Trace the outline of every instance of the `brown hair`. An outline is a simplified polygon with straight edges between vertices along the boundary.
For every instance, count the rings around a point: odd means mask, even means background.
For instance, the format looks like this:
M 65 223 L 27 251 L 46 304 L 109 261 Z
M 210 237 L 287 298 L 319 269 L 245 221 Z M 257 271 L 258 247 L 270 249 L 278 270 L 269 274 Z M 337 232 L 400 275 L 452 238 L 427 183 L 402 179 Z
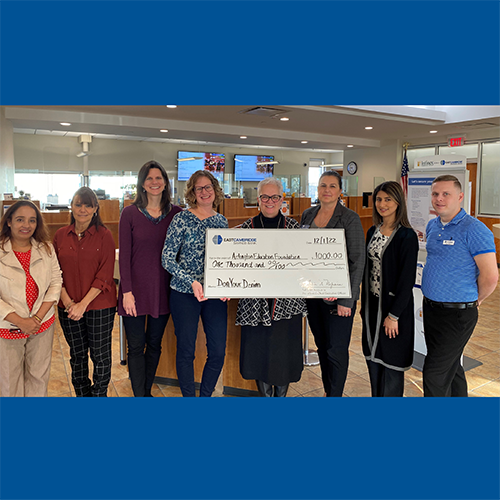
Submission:
M 319 182 L 321 182 L 321 179 L 326 176 L 331 176 L 335 177 L 338 181 L 339 185 L 339 188 L 342 189 L 342 177 L 337 171 L 333 170 L 328 170 L 324 172 L 320 175 Z
M 165 184 L 160 204 L 160 208 L 163 214 L 169 213 L 171 208 L 171 187 L 167 173 L 162 165 L 156 161 L 152 160 L 144 164 L 139 171 L 138 175 L 136 196 L 132 204 L 144 209 L 147 207 L 148 201 L 147 194 L 144 189 L 143 186 L 151 169 L 154 168 L 159 169 L 164 180 Z
M 32 237 L 36 242 L 43 244 L 48 254 L 51 255 L 51 251 L 49 243 L 50 239 L 49 233 L 39 209 L 33 202 L 26 200 L 21 200 L 10 206 L 0 220 L 0 248 L 4 251 L 4 244 L 11 239 L 11 229 L 8 224 L 13 218 L 17 211 L 24 206 L 26 206 L 33 209 L 36 213 L 37 225 Z
M 100 216 L 99 209 L 99 204 L 98 199 L 94 191 L 87 187 L 82 187 L 76 191 L 71 202 L 71 207 L 77 198 L 82 204 L 93 207 L 93 208 L 98 207 L 88 227 L 96 226 L 96 230 L 100 227 L 105 227 Z M 71 213 L 71 220 L 70 224 L 75 224 L 75 219 L 72 211 Z
M 439 176 L 431 183 L 434 184 L 438 182 L 449 182 L 449 181 L 453 182 L 455 187 L 459 189 L 460 192 L 462 192 L 462 187 L 460 182 L 457 177 L 454 176 L 450 174 L 446 174 Z
M 224 194 L 222 189 L 219 184 L 218 180 L 209 172 L 204 170 L 199 170 L 194 172 L 186 183 L 186 187 L 184 192 L 184 196 L 188 205 L 192 208 L 196 207 L 197 203 L 195 189 L 195 184 L 201 177 L 205 177 L 209 179 L 214 189 L 215 195 L 213 205 L 213 209 L 216 209 L 224 199 Z
M 376 208 L 376 196 L 381 191 L 387 193 L 398 205 L 396 212 L 393 228 L 395 228 L 399 225 L 410 228 L 412 227 L 408 219 L 406 202 L 403 190 L 399 183 L 392 181 L 386 181 L 376 187 L 373 193 L 373 221 L 375 225 L 381 224 L 383 219 L 378 212 Z

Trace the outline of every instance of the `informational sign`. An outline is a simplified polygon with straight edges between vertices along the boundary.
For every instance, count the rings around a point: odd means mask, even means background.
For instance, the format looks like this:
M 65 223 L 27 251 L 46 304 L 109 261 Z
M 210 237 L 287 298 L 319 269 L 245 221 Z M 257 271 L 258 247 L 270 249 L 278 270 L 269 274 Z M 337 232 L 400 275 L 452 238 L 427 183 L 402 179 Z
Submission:
M 407 202 L 408 214 L 410 222 L 417 234 L 420 248 L 425 249 L 426 242 L 425 237 L 425 230 L 428 222 L 438 216 L 432 206 L 431 187 L 435 178 L 441 175 L 448 174 L 454 175 L 461 183 L 465 196 L 462 205 L 467 211 L 469 206 L 469 193 L 468 172 L 466 169 L 466 157 L 458 155 L 441 155 L 416 158 L 414 162 L 414 168 L 409 172 Z
M 325 298 L 329 297 L 350 298 L 351 292 L 344 229 L 300 229 L 296 230 L 276 229 L 207 229 L 204 292 L 206 297 L 215 298 L 227 297 L 232 298 Z

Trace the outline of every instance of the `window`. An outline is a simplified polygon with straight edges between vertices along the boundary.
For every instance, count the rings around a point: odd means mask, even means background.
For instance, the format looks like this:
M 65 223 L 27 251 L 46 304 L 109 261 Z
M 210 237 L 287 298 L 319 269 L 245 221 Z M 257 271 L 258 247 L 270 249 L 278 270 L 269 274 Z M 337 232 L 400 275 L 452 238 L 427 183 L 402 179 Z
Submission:
M 416 158 L 427 156 L 434 156 L 436 153 L 436 149 L 433 145 L 432 147 L 409 149 L 407 151 L 407 157 L 409 169 L 412 170 L 414 167 L 414 162 Z
M 442 146 L 439 147 L 439 155 L 446 155 L 455 154 L 464 156 L 469 159 L 478 159 L 478 144 L 464 144 L 466 145 L 456 147 Z
M 500 141 L 490 143 L 483 143 L 482 147 L 481 164 L 481 169 L 479 207 L 480 214 L 493 215 L 500 215 Z
M 126 195 L 133 198 L 135 196 L 137 179 L 137 173 L 131 172 L 105 172 L 91 171 L 89 179 L 89 187 L 95 191 L 100 196 L 106 197 L 106 199 L 121 199 Z
M 80 174 L 72 173 L 39 173 L 16 171 L 14 177 L 16 189 L 16 196 L 20 197 L 21 190 L 25 194 L 30 194 L 31 200 L 39 200 L 43 210 L 47 203 L 62 205 L 69 204 L 75 192 L 80 188 L 81 178 Z

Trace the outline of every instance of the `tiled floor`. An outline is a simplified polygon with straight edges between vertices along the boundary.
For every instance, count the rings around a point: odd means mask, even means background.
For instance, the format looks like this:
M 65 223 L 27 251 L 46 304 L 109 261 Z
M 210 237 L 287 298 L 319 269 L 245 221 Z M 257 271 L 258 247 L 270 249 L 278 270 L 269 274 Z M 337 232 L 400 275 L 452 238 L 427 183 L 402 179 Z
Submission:
M 479 322 L 465 351 L 466 355 L 484 363 L 466 373 L 470 396 L 500 396 L 500 284 L 495 291 L 480 308 Z M 355 319 L 350 349 L 350 366 L 344 394 L 350 397 L 365 397 L 370 396 L 369 380 L 366 365 L 361 349 L 361 321 L 358 313 Z M 65 397 L 74 396 L 70 380 L 69 349 L 58 325 L 54 341 L 49 392 L 49 396 Z M 127 367 L 120 365 L 118 335 L 118 319 L 116 319 L 113 335 L 113 354 L 112 381 L 107 395 L 115 397 L 129 397 L 133 395 L 128 377 Z M 323 396 L 323 392 L 319 366 L 305 368 L 300 381 L 291 385 L 288 396 L 293 397 L 314 397 Z M 405 397 L 422 397 L 422 373 L 412 368 L 405 375 Z M 158 384 L 154 384 L 153 396 L 178 397 L 182 396 L 179 388 Z M 220 381 L 213 396 L 222 396 L 222 386 Z M 312 346 L 314 346 L 312 336 L 310 336 Z

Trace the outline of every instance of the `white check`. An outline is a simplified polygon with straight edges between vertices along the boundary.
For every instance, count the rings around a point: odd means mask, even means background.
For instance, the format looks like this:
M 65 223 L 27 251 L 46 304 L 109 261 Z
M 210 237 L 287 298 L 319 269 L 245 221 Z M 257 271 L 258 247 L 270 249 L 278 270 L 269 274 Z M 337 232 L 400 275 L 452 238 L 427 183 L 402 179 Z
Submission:
M 204 286 L 205 296 L 209 298 L 248 298 L 293 298 L 324 298 L 328 297 L 351 298 L 351 293 L 344 229 L 207 229 Z

